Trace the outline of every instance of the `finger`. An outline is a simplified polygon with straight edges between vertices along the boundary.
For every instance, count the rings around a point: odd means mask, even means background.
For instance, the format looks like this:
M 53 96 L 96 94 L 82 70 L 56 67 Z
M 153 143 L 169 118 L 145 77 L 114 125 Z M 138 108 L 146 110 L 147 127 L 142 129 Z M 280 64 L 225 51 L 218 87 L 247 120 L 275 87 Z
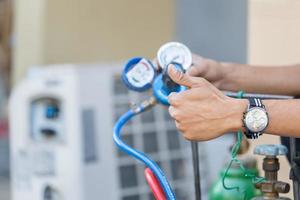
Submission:
M 173 92 L 169 94 L 168 99 L 169 104 L 173 106 L 177 106 L 178 102 L 178 95 L 180 94 Z
M 187 87 L 191 87 L 193 85 L 193 81 L 190 76 L 176 69 L 174 65 L 173 64 L 169 64 L 171 65 L 168 65 L 168 71 L 169 75 L 172 80 L 180 85 L 186 86 Z
M 175 125 L 178 131 L 183 132 L 184 132 L 184 130 L 181 123 L 179 121 L 175 120 Z
M 170 115 L 174 120 L 175 118 L 175 108 L 173 106 L 169 106 L 168 110 Z
M 190 76 L 201 76 L 202 73 L 203 75 L 204 68 L 204 64 L 203 64 L 205 60 L 204 59 L 204 58 L 195 54 L 193 54 L 192 57 L 193 63 L 196 63 L 196 66 L 195 64 L 191 66 L 187 72 Z

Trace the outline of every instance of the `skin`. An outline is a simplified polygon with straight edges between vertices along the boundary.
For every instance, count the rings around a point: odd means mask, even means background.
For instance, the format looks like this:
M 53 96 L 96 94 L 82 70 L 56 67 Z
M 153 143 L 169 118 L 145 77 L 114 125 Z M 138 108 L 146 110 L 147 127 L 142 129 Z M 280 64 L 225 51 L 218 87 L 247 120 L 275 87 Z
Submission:
M 186 74 L 179 72 L 172 66 L 169 67 L 169 73 L 171 78 L 176 82 L 189 88 L 188 90 L 180 93 L 173 93 L 169 95 L 169 103 L 170 101 L 169 113 L 175 120 L 176 125 L 186 139 L 200 141 L 213 139 L 229 132 L 234 132 L 238 130 L 244 130 L 242 121 L 243 115 L 247 108 L 248 100 L 242 99 L 236 99 L 225 96 L 220 90 L 226 90 L 235 91 L 242 90 L 248 92 L 290 95 L 296 96 L 300 94 L 300 65 L 283 66 L 273 67 L 262 67 L 219 62 L 194 55 L 193 60 L 194 64 Z M 287 136 L 300 137 L 300 127 L 297 122 L 300 122 L 300 100 L 262 100 L 269 115 L 269 124 L 265 132 L 269 134 Z

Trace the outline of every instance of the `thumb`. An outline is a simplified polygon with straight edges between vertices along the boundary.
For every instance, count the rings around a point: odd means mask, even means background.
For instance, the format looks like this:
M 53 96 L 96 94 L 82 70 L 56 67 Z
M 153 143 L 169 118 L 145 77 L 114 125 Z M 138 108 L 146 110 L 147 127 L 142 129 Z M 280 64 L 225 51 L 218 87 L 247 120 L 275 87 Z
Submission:
M 193 87 L 191 86 L 195 83 L 193 83 L 193 79 L 188 75 L 182 72 L 177 69 L 176 68 L 173 64 L 169 64 L 171 65 L 168 65 L 168 73 L 171 79 L 178 84 L 181 85 L 188 87 Z

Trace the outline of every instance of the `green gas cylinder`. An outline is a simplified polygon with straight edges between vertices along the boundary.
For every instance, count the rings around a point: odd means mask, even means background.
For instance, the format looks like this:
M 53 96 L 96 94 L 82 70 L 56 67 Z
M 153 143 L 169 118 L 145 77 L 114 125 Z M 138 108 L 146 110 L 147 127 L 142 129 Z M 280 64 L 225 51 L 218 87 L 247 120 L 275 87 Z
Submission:
M 231 188 L 232 187 L 238 187 L 240 188 L 239 192 L 237 189 L 227 190 L 223 187 L 222 180 L 226 170 L 227 165 L 220 171 L 220 176 L 216 182 L 212 186 L 209 191 L 209 200 L 251 200 L 253 197 L 261 195 L 260 190 L 256 189 L 252 181 L 252 177 L 245 176 L 245 172 L 240 168 L 238 164 L 233 164 L 229 170 L 226 177 L 225 182 L 226 186 Z M 256 167 L 256 160 L 252 158 L 242 159 L 241 161 L 245 168 L 247 174 L 252 174 L 258 177 L 258 171 Z

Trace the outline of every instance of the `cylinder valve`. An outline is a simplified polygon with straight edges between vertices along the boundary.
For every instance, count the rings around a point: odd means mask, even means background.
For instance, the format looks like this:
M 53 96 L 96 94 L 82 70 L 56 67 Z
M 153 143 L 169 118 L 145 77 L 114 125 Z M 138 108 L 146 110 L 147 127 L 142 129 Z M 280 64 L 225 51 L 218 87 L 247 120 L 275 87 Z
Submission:
M 288 198 L 279 196 L 279 193 L 288 193 L 290 189 L 290 188 L 289 184 L 281 181 L 278 181 L 278 172 L 280 168 L 280 164 L 278 159 L 277 156 L 284 155 L 286 155 L 288 151 L 286 147 L 282 145 L 276 145 L 268 144 L 270 145 L 263 144 L 265 145 L 260 145 L 255 148 L 254 153 L 254 154 L 266 156 L 265 157 L 263 161 L 263 169 L 265 173 L 265 179 L 262 183 L 257 183 L 256 186 L 258 188 L 263 192 L 263 196 L 261 197 L 256 197 L 251 200 L 291 200 Z

